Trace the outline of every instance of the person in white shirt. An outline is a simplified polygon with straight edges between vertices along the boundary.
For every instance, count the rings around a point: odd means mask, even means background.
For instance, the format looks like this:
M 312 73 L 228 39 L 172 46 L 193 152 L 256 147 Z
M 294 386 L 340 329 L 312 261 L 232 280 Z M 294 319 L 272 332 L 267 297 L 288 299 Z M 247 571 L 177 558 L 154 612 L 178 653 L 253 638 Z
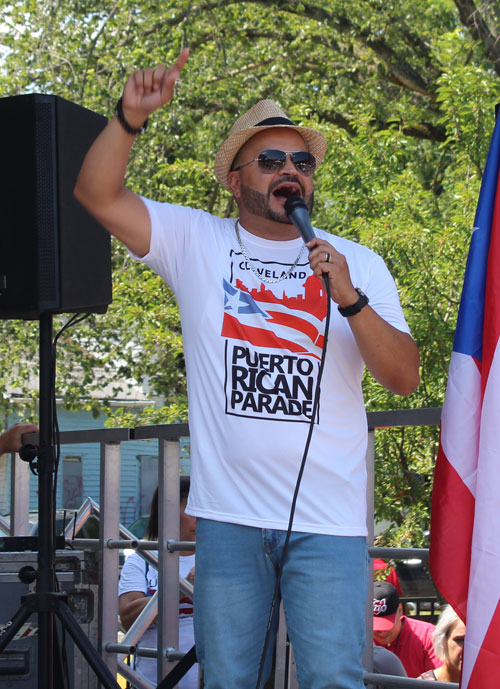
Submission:
M 145 561 L 136 551 L 126 559 L 121 572 L 119 584 L 119 611 L 122 625 L 127 631 L 148 602 L 149 598 L 158 590 L 158 572 Z M 194 644 L 193 615 L 193 601 L 181 593 L 179 604 L 179 650 L 186 653 Z M 180 541 L 196 541 L 196 518 L 186 514 L 185 510 L 189 492 L 190 480 L 188 476 L 180 476 Z M 134 667 L 138 673 L 156 685 L 157 681 L 157 664 L 156 659 L 136 656 Z M 195 552 L 181 552 L 179 558 L 179 575 L 194 584 L 195 562 Z M 156 489 L 152 500 L 148 524 L 145 535 L 147 540 L 158 540 L 158 489 Z M 198 689 L 198 666 L 196 663 L 179 682 L 179 689 Z M 157 626 L 155 622 L 140 639 L 139 646 L 150 648 L 157 648 Z
M 137 70 L 128 78 L 114 117 L 95 141 L 84 161 L 75 189 L 76 197 L 98 221 L 168 283 L 177 297 L 181 316 L 189 401 L 192 485 L 187 511 L 197 517 L 197 584 L 195 590 L 195 630 L 197 657 L 204 670 L 205 689 L 248 689 L 255 686 L 299 468 L 310 424 L 314 425 L 280 585 L 300 686 L 306 689 L 362 689 L 365 603 L 369 572 L 366 542 L 366 469 L 367 425 L 361 387 L 364 365 L 381 384 L 396 394 L 410 395 L 419 382 L 419 357 L 402 312 L 395 284 L 383 260 L 364 246 L 315 228 L 316 237 L 306 244 L 284 209 L 289 196 L 299 196 L 311 213 L 314 199 L 313 173 L 326 155 L 326 137 L 314 128 L 297 125 L 271 100 L 260 101 L 239 117 L 215 156 L 214 175 L 236 202 L 239 218 L 220 218 L 208 212 L 142 198 L 123 185 L 130 149 L 149 116 L 170 101 L 176 81 L 189 56 L 184 50 L 173 67 Z M 324 273 L 330 286 L 332 311 L 319 408 L 312 414 L 327 311 Z M 270 668 L 270 652 L 263 679 Z

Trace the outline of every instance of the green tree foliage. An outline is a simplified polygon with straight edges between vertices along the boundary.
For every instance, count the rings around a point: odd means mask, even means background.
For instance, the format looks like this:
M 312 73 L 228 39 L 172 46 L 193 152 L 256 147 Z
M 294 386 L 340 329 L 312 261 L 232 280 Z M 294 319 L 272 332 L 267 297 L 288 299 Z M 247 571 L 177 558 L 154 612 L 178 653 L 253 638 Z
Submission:
M 191 55 L 171 105 L 151 118 L 148 131 L 134 146 L 128 179 L 130 188 L 154 198 L 204 208 L 225 216 L 236 212 L 231 196 L 217 185 L 211 171 L 214 152 L 237 115 L 261 98 L 275 98 L 294 120 L 321 128 L 330 142 L 326 159 L 318 172 L 314 224 L 366 244 L 384 256 L 398 284 L 404 309 L 422 355 L 422 384 L 408 400 L 395 397 L 366 377 L 365 392 L 368 410 L 442 405 L 468 244 L 499 93 L 500 57 L 500 13 L 497 2 L 464 0 L 230 0 L 226 2 L 99 0 L 29 0 L 5 4 L 1 10 L 0 97 L 31 92 L 53 93 L 110 116 L 128 74 L 136 68 L 173 61 L 183 46 L 190 45 Z M 173 296 L 161 280 L 131 260 L 119 245 L 114 246 L 114 300 L 106 316 L 94 316 L 64 335 L 59 357 L 58 392 L 67 406 L 92 408 L 97 414 L 107 403 L 95 400 L 93 393 L 107 386 L 110 398 L 118 395 L 117 381 L 144 382 L 162 404 L 147 411 L 142 421 L 164 422 L 186 417 L 183 356 L 179 318 Z M 393 522 L 387 539 L 397 544 L 420 533 L 428 522 L 428 499 L 437 439 L 437 429 L 379 431 L 377 445 L 377 515 Z M 37 322 L 3 321 L 0 325 L 0 388 L 6 415 L 17 395 L 25 399 L 27 414 L 33 412 L 36 395 L 28 385 L 36 375 Z M 124 413 L 118 420 L 127 424 L 132 420 Z

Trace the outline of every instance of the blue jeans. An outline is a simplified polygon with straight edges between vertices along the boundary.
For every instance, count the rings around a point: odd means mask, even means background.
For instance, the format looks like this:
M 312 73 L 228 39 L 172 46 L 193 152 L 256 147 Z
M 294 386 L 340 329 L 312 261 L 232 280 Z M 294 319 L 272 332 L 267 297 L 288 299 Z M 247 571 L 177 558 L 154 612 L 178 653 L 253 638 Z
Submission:
M 255 689 L 277 572 L 286 535 L 284 531 L 262 529 L 197 518 L 196 576 L 194 610 L 195 639 L 198 659 L 204 669 L 205 689 Z M 365 538 L 292 533 L 281 581 L 281 593 L 284 605 L 288 633 L 294 650 L 299 684 L 303 689 L 364 689 L 362 659 L 366 639 L 365 616 L 366 595 L 368 587 L 368 558 Z M 264 682 L 271 672 L 272 643 L 268 651 Z

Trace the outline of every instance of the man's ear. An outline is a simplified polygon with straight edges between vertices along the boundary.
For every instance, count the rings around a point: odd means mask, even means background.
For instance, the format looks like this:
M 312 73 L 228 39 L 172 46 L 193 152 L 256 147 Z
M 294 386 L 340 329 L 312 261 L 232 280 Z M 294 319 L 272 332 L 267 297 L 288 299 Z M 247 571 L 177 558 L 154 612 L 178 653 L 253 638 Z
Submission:
M 239 171 L 230 171 L 228 175 L 229 186 L 232 193 L 236 200 L 238 200 L 241 194 L 241 190 L 240 177 Z

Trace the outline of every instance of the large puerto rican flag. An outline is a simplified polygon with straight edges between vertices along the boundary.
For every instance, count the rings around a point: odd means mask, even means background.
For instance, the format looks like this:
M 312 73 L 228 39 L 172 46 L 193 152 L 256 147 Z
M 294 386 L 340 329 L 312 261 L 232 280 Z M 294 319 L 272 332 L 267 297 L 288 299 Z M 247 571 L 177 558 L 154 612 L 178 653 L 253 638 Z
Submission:
M 500 685 L 500 354 L 499 347 L 500 325 L 500 191 L 499 187 L 500 125 L 497 121 L 490 146 L 471 239 L 445 398 L 442 412 L 440 446 L 435 471 L 432 506 L 430 562 L 431 572 L 439 590 L 466 623 L 466 632 L 461 689 L 497 689 Z

